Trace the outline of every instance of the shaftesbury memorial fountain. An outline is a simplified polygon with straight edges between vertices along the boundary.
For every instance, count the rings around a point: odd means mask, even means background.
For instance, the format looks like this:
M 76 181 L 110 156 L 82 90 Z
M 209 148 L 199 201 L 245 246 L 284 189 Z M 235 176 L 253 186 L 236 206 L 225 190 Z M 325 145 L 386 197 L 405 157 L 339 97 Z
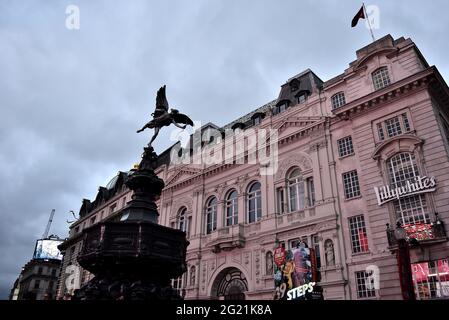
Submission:
M 83 247 L 78 259 L 79 264 L 94 275 L 93 279 L 76 291 L 74 299 L 79 300 L 175 300 L 182 299 L 171 286 L 171 280 L 180 276 L 186 271 L 186 250 L 189 243 L 184 232 L 157 224 L 159 214 L 155 202 L 160 195 L 165 183 L 154 173 L 157 163 L 157 156 L 151 145 L 161 128 L 173 124 L 183 128 L 189 125 L 193 125 L 192 121 L 186 116 L 173 109 L 169 112 L 164 86 L 157 92 L 156 107 L 152 120 L 145 125 L 138 133 L 148 128 L 154 128 L 154 134 L 149 144 L 144 149 L 141 161 L 137 169 L 132 170 L 126 182 L 127 187 L 133 191 L 132 199 L 120 212 L 120 221 L 107 221 L 99 223 L 85 230 L 83 236 Z

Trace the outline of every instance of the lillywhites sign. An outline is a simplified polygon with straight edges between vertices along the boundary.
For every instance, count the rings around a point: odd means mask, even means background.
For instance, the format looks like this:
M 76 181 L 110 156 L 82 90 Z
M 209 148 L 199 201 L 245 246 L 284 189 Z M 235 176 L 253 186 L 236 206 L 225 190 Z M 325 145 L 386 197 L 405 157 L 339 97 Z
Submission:
M 374 186 L 374 188 L 379 206 L 394 200 L 398 200 L 403 197 L 419 194 L 433 192 L 436 190 L 436 181 L 435 177 L 423 177 L 417 176 L 414 181 L 407 181 L 404 186 L 394 188 L 389 186 L 384 186 L 379 188 Z

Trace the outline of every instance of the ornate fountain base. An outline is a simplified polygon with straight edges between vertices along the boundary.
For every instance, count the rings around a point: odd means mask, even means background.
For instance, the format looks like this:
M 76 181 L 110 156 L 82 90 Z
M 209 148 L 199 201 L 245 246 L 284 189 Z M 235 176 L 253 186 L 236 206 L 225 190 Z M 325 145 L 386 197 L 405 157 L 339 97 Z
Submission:
M 78 262 L 82 267 L 96 276 L 75 293 L 75 299 L 82 300 L 161 300 L 182 299 L 171 286 L 171 279 L 179 278 L 186 270 L 186 250 L 189 243 L 184 232 L 157 224 L 158 214 L 155 200 L 161 193 L 165 183 L 153 172 L 157 161 L 157 157 L 152 147 L 148 146 L 144 148 L 142 160 L 137 169 L 132 171 L 125 183 L 133 192 L 132 200 L 122 209 L 120 222 L 103 222 L 95 225 L 83 231 L 83 247 L 81 253 L 78 257 Z
M 75 293 L 75 299 L 84 300 L 172 300 L 183 299 L 171 288 L 170 280 L 178 277 L 185 272 L 185 256 L 188 243 L 185 238 L 185 232 L 169 228 L 150 222 L 133 222 L 104 222 L 91 227 L 84 234 L 83 249 L 78 259 L 80 265 L 96 276 Z

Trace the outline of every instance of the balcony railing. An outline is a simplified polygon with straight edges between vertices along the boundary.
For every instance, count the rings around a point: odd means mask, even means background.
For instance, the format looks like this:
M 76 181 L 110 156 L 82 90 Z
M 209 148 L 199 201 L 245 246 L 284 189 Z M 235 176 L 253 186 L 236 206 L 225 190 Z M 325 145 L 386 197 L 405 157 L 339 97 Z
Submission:
M 244 247 L 245 242 L 244 231 L 244 224 L 238 224 L 218 229 L 209 236 L 207 245 L 212 247 L 213 252 L 219 252 L 222 250 L 231 250 L 235 248 L 239 248 Z
M 388 242 L 390 247 L 395 247 L 398 243 L 397 235 L 397 231 L 400 227 L 405 233 L 405 239 L 410 243 L 415 245 L 419 245 L 447 240 L 447 238 L 444 223 L 438 218 L 438 214 L 435 214 L 436 218 L 434 222 L 430 223 L 421 223 L 405 225 L 400 225 L 395 229 L 391 228 L 389 224 L 387 224 L 387 234 Z

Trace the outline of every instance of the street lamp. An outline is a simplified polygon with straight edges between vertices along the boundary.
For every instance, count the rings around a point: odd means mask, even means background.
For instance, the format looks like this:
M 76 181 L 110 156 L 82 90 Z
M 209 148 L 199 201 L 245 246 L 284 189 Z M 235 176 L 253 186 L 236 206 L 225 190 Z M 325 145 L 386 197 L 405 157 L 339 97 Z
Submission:
M 398 222 L 394 234 L 398 245 L 397 256 L 398 265 L 400 280 L 402 294 L 404 300 L 416 300 L 413 282 L 410 257 L 409 245 L 407 241 L 407 234 L 406 230 L 402 227 L 400 222 Z

